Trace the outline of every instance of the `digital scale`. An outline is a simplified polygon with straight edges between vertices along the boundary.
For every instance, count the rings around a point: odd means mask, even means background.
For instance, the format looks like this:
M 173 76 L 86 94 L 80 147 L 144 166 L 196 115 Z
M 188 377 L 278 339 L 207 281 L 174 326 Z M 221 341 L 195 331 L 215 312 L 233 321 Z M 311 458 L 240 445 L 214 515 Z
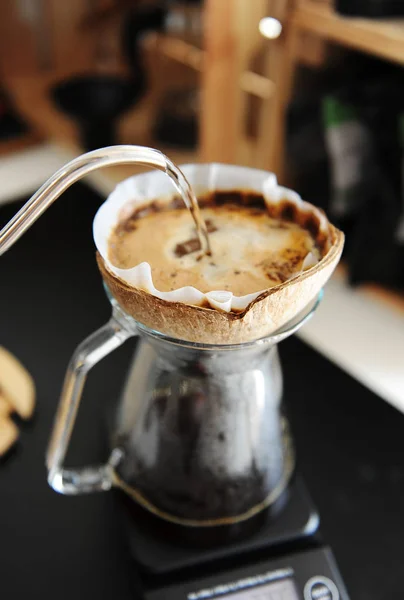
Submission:
M 135 575 L 136 598 L 144 600 L 350 600 L 330 548 L 323 544 L 319 531 L 319 516 L 301 479 L 296 476 L 277 515 L 264 513 L 256 531 L 244 539 L 220 544 L 215 547 L 192 546 L 163 532 L 159 534 L 159 527 L 150 527 L 149 519 L 138 519 L 126 508 L 124 512 L 124 530 L 130 553 L 136 564 Z
M 147 600 L 252 600 L 348 600 L 347 595 L 337 569 L 330 549 L 326 547 L 293 554 L 277 559 L 256 563 L 251 565 L 177 585 L 146 594 Z

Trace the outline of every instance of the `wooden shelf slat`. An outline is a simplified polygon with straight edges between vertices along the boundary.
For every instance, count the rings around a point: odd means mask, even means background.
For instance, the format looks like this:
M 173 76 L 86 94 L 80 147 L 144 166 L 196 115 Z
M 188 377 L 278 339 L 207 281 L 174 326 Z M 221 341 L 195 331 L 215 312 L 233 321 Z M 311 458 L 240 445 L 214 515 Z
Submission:
M 297 7 L 293 14 L 292 18 L 294 25 L 301 29 L 314 33 L 321 37 L 353 49 L 371 54 L 404 65 L 404 19 L 386 20 L 374 20 L 358 18 L 346 18 L 335 13 L 331 7 L 320 3 L 306 1 Z

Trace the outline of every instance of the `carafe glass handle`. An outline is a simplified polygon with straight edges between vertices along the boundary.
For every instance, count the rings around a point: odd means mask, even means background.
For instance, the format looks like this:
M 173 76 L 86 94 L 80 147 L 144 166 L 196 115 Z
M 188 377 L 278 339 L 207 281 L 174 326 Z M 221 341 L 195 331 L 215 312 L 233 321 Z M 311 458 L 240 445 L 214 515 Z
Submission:
M 53 489 L 61 493 L 70 495 L 109 490 L 111 485 L 110 470 L 119 459 L 117 450 L 111 454 L 109 461 L 105 464 L 72 469 L 65 469 L 63 464 L 68 448 L 87 375 L 91 368 L 107 355 L 137 333 L 134 325 L 117 305 L 115 305 L 111 319 L 108 323 L 92 334 L 78 346 L 71 359 L 67 369 L 47 455 L 48 481 Z

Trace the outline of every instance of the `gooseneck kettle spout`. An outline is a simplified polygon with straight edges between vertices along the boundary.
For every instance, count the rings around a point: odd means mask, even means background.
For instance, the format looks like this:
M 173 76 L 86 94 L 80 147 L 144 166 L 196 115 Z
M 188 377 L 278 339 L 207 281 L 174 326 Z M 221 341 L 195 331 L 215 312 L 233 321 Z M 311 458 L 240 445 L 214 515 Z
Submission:
M 174 186 L 193 215 L 199 211 L 198 206 L 192 191 L 186 179 L 178 167 L 160 151 L 147 147 L 128 145 L 119 145 L 99 149 L 86 153 L 74 159 L 61 168 L 47 180 L 0 232 L 0 255 L 6 252 L 65 190 L 88 174 L 98 169 L 123 164 L 132 164 L 157 169 L 166 173 L 172 181 Z M 209 243 L 205 225 L 203 221 L 199 220 L 201 224 L 199 235 L 202 249 L 205 253 L 209 253 Z

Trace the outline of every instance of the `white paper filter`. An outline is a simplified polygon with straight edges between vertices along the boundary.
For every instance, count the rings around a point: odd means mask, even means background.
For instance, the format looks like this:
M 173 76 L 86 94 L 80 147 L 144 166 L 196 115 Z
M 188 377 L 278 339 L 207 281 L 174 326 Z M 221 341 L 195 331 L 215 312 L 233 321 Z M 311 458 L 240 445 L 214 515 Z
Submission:
M 136 207 L 158 198 L 169 198 L 177 194 L 172 182 L 166 174 L 160 171 L 153 171 L 128 178 L 119 184 L 100 207 L 93 221 L 93 235 L 96 247 L 110 271 L 130 285 L 144 290 L 161 299 L 195 305 L 202 305 L 206 299 L 211 307 L 226 312 L 243 310 L 258 296 L 265 290 L 239 297 L 228 291 L 216 290 L 204 293 L 194 287 L 188 286 L 168 292 L 162 292 L 156 289 L 153 283 L 150 263 L 143 262 L 129 269 L 121 269 L 113 265 L 108 258 L 108 240 L 117 224 L 130 216 Z M 278 185 L 275 174 L 256 169 L 214 163 L 210 164 L 188 164 L 180 167 L 197 196 L 213 190 L 249 190 L 262 193 L 267 202 L 273 204 L 285 200 L 291 201 L 303 211 L 315 213 L 320 221 L 320 228 L 327 233 L 328 223 L 324 215 L 313 206 L 303 201 L 296 192 Z M 304 271 L 318 262 L 310 252 L 303 263 Z

